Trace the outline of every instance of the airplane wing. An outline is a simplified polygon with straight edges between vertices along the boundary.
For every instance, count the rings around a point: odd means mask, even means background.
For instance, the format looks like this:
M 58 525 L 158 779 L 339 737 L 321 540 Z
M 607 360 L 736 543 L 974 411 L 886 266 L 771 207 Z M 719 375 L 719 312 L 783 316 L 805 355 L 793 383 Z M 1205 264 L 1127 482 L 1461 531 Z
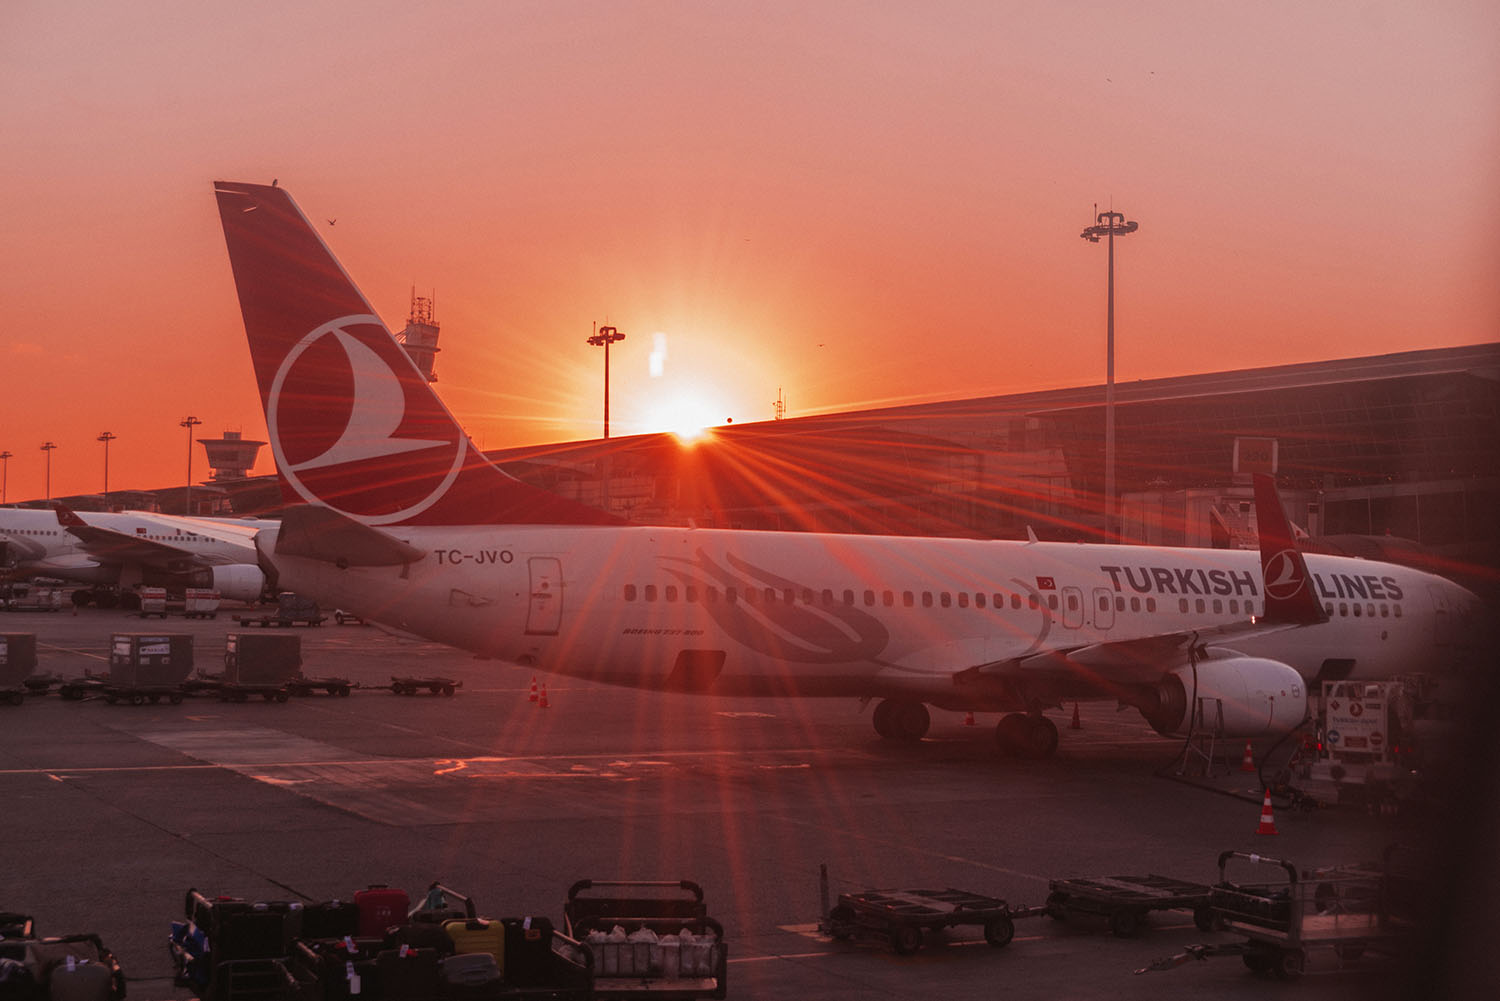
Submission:
M 426 556 L 427 550 L 412 546 L 384 532 L 325 507 L 304 504 L 284 511 L 275 545 L 276 554 L 308 558 L 341 566 L 396 566 L 415 562 Z
M 97 562 L 110 564 L 130 562 L 177 571 L 203 562 L 196 554 L 186 549 L 88 524 L 77 513 L 59 503 L 55 508 L 59 524 L 78 540 L 82 549 Z

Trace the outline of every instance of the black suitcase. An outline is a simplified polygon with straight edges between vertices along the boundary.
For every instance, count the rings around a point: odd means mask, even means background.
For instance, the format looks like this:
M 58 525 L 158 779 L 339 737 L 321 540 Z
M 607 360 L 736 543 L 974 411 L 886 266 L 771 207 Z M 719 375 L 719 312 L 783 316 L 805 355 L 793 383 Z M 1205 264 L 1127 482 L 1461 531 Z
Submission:
M 407 947 L 382 951 L 375 959 L 381 997 L 386 1001 L 430 1001 L 441 994 L 441 956 L 433 949 Z
M 357 934 L 359 923 L 359 909 L 353 901 L 330 900 L 305 906 L 303 910 L 301 937 L 308 939 L 339 939 Z
M 442 996 L 449 1001 L 493 1001 L 501 997 L 505 984 L 499 967 L 494 957 L 488 953 L 471 953 L 451 956 L 443 960 L 441 968 Z
M 525 987 L 546 985 L 552 977 L 551 949 L 553 930 L 552 922 L 546 917 L 531 916 L 523 918 L 502 918 L 504 933 L 504 976 L 509 983 Z

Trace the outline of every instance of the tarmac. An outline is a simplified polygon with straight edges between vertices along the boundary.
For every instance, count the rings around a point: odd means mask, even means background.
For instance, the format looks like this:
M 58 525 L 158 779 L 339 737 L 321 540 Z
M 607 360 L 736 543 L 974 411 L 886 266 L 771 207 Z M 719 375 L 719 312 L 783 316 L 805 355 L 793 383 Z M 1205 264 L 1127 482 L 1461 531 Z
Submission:
M 1173 780 L 1180 743 L 1154 735 L 1135 712 L 1086 703 L 1076 731 L 1060 713 L 1061 747 L 1053 761 L 1027 762 L 1001 757 L 992 740 L 994 717 L 967 727 L 962 714 L 937 712 L 928 738 L 912 746 L 881 741 L 859 701 L 739 699 L 640 692 L 542 675 L 419 640 L 331 622 L 299 630 L 305 675 L 347 677 L 362 686 L 351 695 L 237 703 L 205 698 L 143 706 L 31 696 L 20 706 L 0 705 L 0 841 L 8 858 L 0 908 L 34 914 L 41 935 L 97 931 L 123 963 L 134 1001 L 190 997 L 174 984 L 165 942 L 188 889 L 267 900 L 347 898 L 370 883 L 403 887 L 417 899 L 434 879 L 469 893 L 487 916 L 546 914 L 560 925 L 567 889 L 578 879 L 693 879 L 729 942 L 729 996 L 740 998 L 990 998 L 1003 991 L 1062 998 L 1260 997 L 1287 987 L 1253 976 L 1232 956 L 1138 977 L 1132 971 L 1193 943 L 1234 941 L 1230 935 L 1197 931 L 1188 912 L 1156 912 L 1136 938 L 1114 938 L 1103 919 L 1022 918 L 1008 947 L 989 947 L 975 927 L 932 936 L 917 955 L 899 957 L 884 942 L 838 942 L 820 934 L 819 866 L 826 865 L 832 894 L 875 888 L 952 887 L 1003 898 L 1016 907 L 1043 903 L 1051 878 L 1151 873 L 1211 884 L 1223 849 L 1284 857 L 1302 868 L 1377 858 L 1388 843 L 1422 837 L 1421 819 L 1336 810 L 1278 812 L 1276 836 L 1262 835 L 1259 776 L 1239 771 L 1244 742 L 1225 747 L 1218 774 L 1202 784 Z M 142 621 L 117 610 L 0 615 L 0 632 L 35 632 L 41 672 L 69 676 L 105 669 L 112 632 L 191 632 L 199 669 L 220 669 L 229 619 Z M 1306 980 L 1322 999 L 1365 997 L 1392 980 L 1389 966 L 1340 963 L 1331 953 L 1310 956 Z M 463 683 L 454 696 L 392 694 L 394 675 L 443 676 Z M 546 688 L 547 709 L 528 699 L 533 677 Z

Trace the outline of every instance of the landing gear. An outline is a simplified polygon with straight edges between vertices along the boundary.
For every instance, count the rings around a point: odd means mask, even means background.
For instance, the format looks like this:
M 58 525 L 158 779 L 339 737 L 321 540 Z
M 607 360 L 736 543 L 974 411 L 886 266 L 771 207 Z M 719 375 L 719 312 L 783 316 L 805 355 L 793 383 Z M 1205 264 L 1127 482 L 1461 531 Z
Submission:
M 1039 714 L 1012 713 L 1002 718 L 996 726 L 995 739 L 1002 752 L 1031 760 L 1040 760 L 1053 756 L 1058 745 L 1058 730 L 1051 720 Z
M 879 702 L 874 711 L 873 720 L 876 731 L 882 738 L 911 742 L 920 740 L 928 731 L 930 724 L 930 715 L 924 703 L 895 699 L 889 699 Z

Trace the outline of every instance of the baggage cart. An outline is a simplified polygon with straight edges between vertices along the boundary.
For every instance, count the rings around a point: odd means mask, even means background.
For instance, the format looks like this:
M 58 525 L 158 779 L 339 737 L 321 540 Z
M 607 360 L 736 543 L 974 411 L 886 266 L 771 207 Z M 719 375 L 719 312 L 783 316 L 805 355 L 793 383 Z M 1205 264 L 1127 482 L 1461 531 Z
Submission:
M 702 888 L 692 881 L 619 881 L 580 880 L 571 886 L 564 907 L 565 931 L 553 937 L 579 942 L 590 955 L 593 973 L 594 998 L 654 997 L 679 999 L 694 998 L 725 998 L 727 987 L 727 949 L 721 924 L 707 914 Z
M 1216 924 L 1210 902 L 1211 886 L 1151 874 L 1051 880 L 1045 906 L 1046 914 L 1056 920 L 1063 921 L 1076 914 L 1098 915 L 1107 919 L 1111 933 L 1117 937 L 1132 937 L 1140 930 L 1151 910 L 1187 910 L 1192 912 L 1195 925 L 1204 932 L 1215 930 Z
M 1014 937 L 1014 918 L 1040 913 L 1040 909 L 1012 910 L 1005 900 L 961 890 L 947 889 L 901 889 L 869 890 L 839 895 L 838 902 L 828 913 L 822 929 L 834 939 L 883 938 L 897 954 L 908 955 L 919 951 L 924 943 L 924 933 L 960 926 L 979 926 L 988 944 L 997 947 L 1005 947 Z
M 176 971 L 176 985 L 193 989 L 202 1001 L 293 1001 L 298 991 L 286 964 L 301 923 L 301 902 L 253 902 L 231 897 L 208 897 L 192 888 L 185 895 L 184 920 L 172 922 L 169 947 Z
M 90 672 L 86 671 L 84 676 L 62 680 L 58 686 L 58 693 L 61 698 L 71 701 L 79 701 L 103 694 L 107 681 L 107 675 L 95 675 Z
M 312 677 L 298 676 L 287 681 L 286 689 L 294 696 L 304 697 L 312 695 L 317 692 L 322 692 L 330 696 L 347 697 L 354 688 L 360 687 L 359 683 L 343 677 Z
M 180 704 L 187 690 L 184 684 L 192 669 L 193 659 L 192 635 L 180 633 L 117 633 L 112 636 L 109 675 L 102 680 L 101 692 L 106 702 L 111 704 L 123 700 L 137 706 L 149 702 L 155 704 L 165 698 L 173 704 Z
M 411 696 L 424 689 L 434 695 L 453 696 L 457 688 L 462 687 L 463 681 L 439 676 L 418 677 L 402 676 L 392 676 L 390 689 L 394 694 Z
M 33 674 L 37 665 L 35 633 L 0 633 L 0 700 L 15 705 L 21 705 L 29 688 L 28 680 Z
M 325 619 L 316 602 L 291 592 L 282 592 L 277 597 L 277 608 L 271 613 L 256 615 L 235 616 L 235 622 L 241 626 L 278 627 L 289 627 L 301 624 L 311 627 L 320 625 Z
M 163 619 L 167 618 L 167 593 L 165 588 L 141 586 L 136 588 L 136 594 L 139 602 L 138 615 L 142 620 L 153 615 Z
M 1182 953 L 1153 962 L 1135 973 L 1172 969 L 1192 959 L 1204 960 L 1217 956 L 1238 955 L 1253 974 L 1293 981 L 1302 975 L 1311 950 L 1330 950 L 1341 964 L 1371 956 L 1396 957 L 1415 926 L 1423 891 L 1416 869 L 1393 847 L 1382 862 L 1328 867 L 1301 872 L 1287 860 L 1228 850 L 1219 855 L 1220 881 L 1211 888 L 1211 905 L 1221 928 L 1244 937 L 1241 942 L 1219 945 L 1190 945 Z M 1273 875 L 1250 882 L 1230 881 L 1229 863 L 1234 863 L 1237 878 L 1248 872 Z

